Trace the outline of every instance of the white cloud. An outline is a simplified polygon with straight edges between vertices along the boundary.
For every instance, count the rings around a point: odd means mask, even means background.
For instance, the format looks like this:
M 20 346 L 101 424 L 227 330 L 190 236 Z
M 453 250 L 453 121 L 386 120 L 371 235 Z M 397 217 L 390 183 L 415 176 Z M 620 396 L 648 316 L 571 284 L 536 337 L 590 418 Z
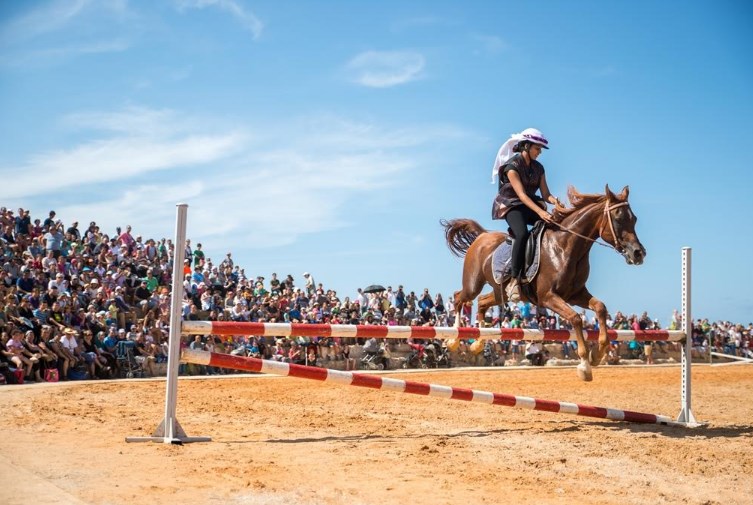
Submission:
M 419 79 L 425 66 L 425 59 L 423 55 L 414 51 L 367 51 L 357 55 L 347 64 L 347 68 L 353 75 L 352 80 L 359 84 L 370 87 L 391 87 Z
M 188 167 L 214 162 L 238 151 L 245 141 L 243 132 L 229 130 L 219 134 L 204 134 L 188 131 L 191 121 L 183 119 L 171 111 L 140 108 L 132 108 L 113 113 L 86 113 L 74 114 L 64 119 L 63 123 L 76 130 L 84 128 L 97 129 L 97 135 L 75 147 L 34 155 L 25 163 L 18 166 L 0 167 L 0 173 L 14 173 L 15 188 L 7 188 L 19 197 L 28 197 L 81 186 L 81 181 L 91 184 L 122 180 L 179 167 Z M 104 133 L 116 134 L 102 139 Z
M 243 27 L 251 32 L 254 39 L 258 39 L 263 31 L 264 25 L 260 19 L 251 11 L 243 7 L 240 3 L 235 0 L 176 0 L 175 3 L 180 10 L 191 9 L 202 9 L 210 7 L 216 7 L 232 15 Z
M 175 203 L 183 201 L 190 204 L 189 235 L 211 240 L 218 249 L 273 247 L 295 243 L 301 235 L 337 229 L 363 220 L 363 197 L 394 188 L 398 181 L 406 181 L 405 173 L 433 164 L 434 146 L 463 138 L 469 134 L 451 126 L 425 125 L 395 129 L 328 116 L 260 125 L 223 125 L 209 118 L 191 118 L 173 111 L 134 107 L 120 111 L 76 114 L 66 117 L 63 125 L 81 134 L 91 129 L 103 138 L 88 140 L 69 149 L 43 153 L 31 157 L 20 169 L 0 166 L 2 178 L 14 174 L 12 184 L 4 186 L 3 205 L 54 208 L 64 222 L 95 220 L 110 233 L 119 225 L 132 224 L 140 234 L 157 238 L 173 234 Z

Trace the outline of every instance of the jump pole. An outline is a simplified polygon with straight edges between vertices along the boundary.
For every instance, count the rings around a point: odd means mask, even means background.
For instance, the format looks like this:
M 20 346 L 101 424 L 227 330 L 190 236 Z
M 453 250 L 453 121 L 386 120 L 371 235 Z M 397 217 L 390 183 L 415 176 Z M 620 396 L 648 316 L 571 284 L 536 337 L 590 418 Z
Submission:
M 345 337 L 349 338 L 416 339 L 469 339 L 482 340 L 499 339 L 523 341 L 561 341 L 576 340 L 575 331 L 551 329 L 544 330 L 499 328 L 398 326 L 327 324 L 231 322 L 225 321 L 182 321 L 182 331 L 184 335 L 208 335 L 231 336 L 248 335 L 263 336 L 298 337 Z M 623 341 L 679 341 L 685 339 L 685 331 L 653 330 L 637 331 L 625 330 L 607 330 L 608 340 Z M 584 331 L 587 341 L 598 341 L 599 331 Z
M 623 410 L 498 393 L 390 378 L 375 375 L 342 371 L 292 364 L 249 357 L 244 357 L 187 349 L 182 349 L 181 360 L 188 363 L 299 378 L 331 383 L 448 399 L 459 400 L 518 408 L 569 414 L 618 421 L 676 426 L 686 426 L 665 416 Z

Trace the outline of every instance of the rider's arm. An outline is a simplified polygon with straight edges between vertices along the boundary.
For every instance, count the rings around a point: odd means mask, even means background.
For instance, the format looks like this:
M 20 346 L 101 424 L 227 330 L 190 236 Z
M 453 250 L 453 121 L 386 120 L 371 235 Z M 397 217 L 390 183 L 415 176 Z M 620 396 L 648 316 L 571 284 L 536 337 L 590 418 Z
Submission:
M 540 180 L 540 188 L 542 196 L 544 200 L 554 205 L 562 205 L 558 198 L 551 194 L 547 183 L 545 174 L 542 173 Z
M 551 216 L 547 211 L 543 209 L 526 194 L 526 193 L 519 175 L 516 170 L 509 170 L 507 173 L 507 177 L 521 202 L 536 213 L 539 217 L 547 222 L 551 220 Z

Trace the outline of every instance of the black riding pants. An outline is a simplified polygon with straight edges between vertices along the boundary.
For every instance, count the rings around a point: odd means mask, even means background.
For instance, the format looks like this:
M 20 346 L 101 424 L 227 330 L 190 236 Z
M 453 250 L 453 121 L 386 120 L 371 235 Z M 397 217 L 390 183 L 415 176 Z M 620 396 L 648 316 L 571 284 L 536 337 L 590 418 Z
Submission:
M 528 225 L 534 225 L 540 218 L 536 212 L 524 205 L 519 205 L 512 208 L 506 213 L 505 218 L 515 238 L 512 249 L 511 268 L 513 278 L 514 277 L 520 278 L 524 267 L 525 257 L 525 247 L 529 234 Z

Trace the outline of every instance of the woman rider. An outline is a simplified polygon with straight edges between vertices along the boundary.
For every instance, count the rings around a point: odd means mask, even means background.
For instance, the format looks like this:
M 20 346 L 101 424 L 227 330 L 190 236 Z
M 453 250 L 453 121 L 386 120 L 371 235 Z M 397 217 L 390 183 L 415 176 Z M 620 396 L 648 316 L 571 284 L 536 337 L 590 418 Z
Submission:
M 540 220 L 551 222 L 552 217 L 546 210 L 546 202 L 561 206 L 558 199 L 551 194 L 547 185 L 544 167 L 537 160 L 543 149 L 548 149 L 548 141 L 540 131 L 534 128 L 529 128 L 518 134 L 514 134 L 501 147 L 495 160 L 493 176 L 499 176 L 498 194 L 494 202 L 492 213 L 493 219 L 506 219 L 515 239 L 512 248 L 511 269 L 512 277 L 506 289 L 507 299 L 515 303 L 520 300 L 520 281 L 524 264 L 525 245 L 529 235 L 528 225 L 533 225 Z M 537 190 L 541 192 L 541 198 L 536 194 Z

